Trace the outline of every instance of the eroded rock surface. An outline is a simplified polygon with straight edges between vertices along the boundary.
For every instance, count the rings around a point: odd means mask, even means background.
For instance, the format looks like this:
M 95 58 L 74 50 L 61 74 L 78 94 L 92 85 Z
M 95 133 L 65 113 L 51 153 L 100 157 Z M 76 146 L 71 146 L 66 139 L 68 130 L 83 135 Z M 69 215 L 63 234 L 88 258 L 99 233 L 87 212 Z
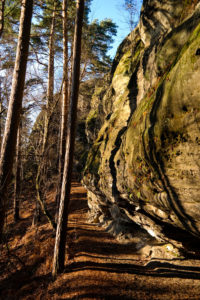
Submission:
M 178 228 L 191 234 L 195 238 L 200 236 L 200 86 L 200 1 L 170 1 L 144 0 L 139 24 L 120 46 L 111 70 L 111 83 L 97 90 L 95 96 L 96 105 L 90 115 L 88 122 L 92 120 L 94 126 L 88 126 L 88 138 L 93 145 L 89 153 L 84 175 L 84 183 L 88 191 L 88 199 L 93 219 L 108 228 L 117 235 L 122 235 L 125 224 L 137 223 L 160 241 L 168 242 L 176 238 L 173 234 L 174 228 Z

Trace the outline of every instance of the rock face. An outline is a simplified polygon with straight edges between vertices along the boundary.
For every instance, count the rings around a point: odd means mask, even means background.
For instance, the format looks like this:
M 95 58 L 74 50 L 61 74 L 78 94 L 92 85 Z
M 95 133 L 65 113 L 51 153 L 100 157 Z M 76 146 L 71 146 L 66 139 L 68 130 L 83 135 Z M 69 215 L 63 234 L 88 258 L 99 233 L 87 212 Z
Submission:
M 95 93 L 95 105 L 89 119 L 91 122 L 93 115 L 93 125 L 88 128 L 88 136 L 93 145 L 89 153 L 83 181 L 88 191 L 89 206 L 96 222 L 108 227 L 117 235 L 121 235 L 125 228 L 133 223 L 137 223 L 160 241 L 167 241 L 174 238 L 173 232 L 187 232 L 194 236 L 200 236 L 200 92 L 200 1 L 144 0 L 139 23 L 135 29 L 119 47 L 111 72 L 111 80 Z

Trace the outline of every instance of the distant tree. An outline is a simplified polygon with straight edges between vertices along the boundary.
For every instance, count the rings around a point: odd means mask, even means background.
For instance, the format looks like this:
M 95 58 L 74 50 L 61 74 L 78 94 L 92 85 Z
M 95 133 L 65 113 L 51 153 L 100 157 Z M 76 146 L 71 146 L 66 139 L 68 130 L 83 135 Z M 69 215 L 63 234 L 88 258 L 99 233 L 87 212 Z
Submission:
M 48 72 L 52 70 L 50 67 L 55 59 L 56 54 L 57 55 L 56 59 L 58 60 L 60 55 L 62 51 L 61 42 L 62 38 L 61 33 L 62 35 L 61 27 L 62 23 L 61 10 L 62 12 L 61 5 L 61 0 L 44 0 L 39 2 L 35 11 L 33 28 L 31 38 L 32 60 L 37 62 L 43 69 L 43 73 L 41 74 L 44 78 L 48 76 L 48 81 L 50 77 Z M 50 65 L 49 61 L 50 57 L 52 62 Z M 48 90 L 47 94 L 50 92 Z M 58 68 L 58 62 L 57 65 Z
M 84 0 L 77 0 L 77 13 L 75 25 L 74 41 L 73 58 L 72 79 L 72 83 L 70 99 L 69 117 L 67 130 L 66 149 L 63 177 L 61 193 L 59 213 L 56 235 L 53 264 L 52 274 L 54 278 L 58 273 L 63 271 L 64 267 L 65 255 L 66 235 L 67 229 L 68 211 L 70 195 L 71 185 L 71 181 L 73 162 L 74 145 L 75 139 L 76 119 L 78 98 L 79 88 L 80 66 L 81 52 L 81 43 L 82 29 L 84 9 Z
M 13 78 L 10 98 L 8 111 L 5 128 L 2 145 L 0 163 L 0 237 L 1 239 L 4 224 L 6 196 L 7 187 L 9 183 L 11 175 L 13 164 L 15 149 L 16 149 L 17 133 L 19 125 L 22 105 L 22 101 L 24 88 L 26 69 L 30 36 L 32 14 L 33 8 L 33 0 L 22 0 L 20 24 L 17 49 L 14 72 L 13 73 Z
M 140 0 L 124 0 L 124 4 L 122 6 L 125 12 L 125 21 L 129 27 L 130 33 L 129 37 L 131 42 L 131 55 L 133 58 L 134 54 L 133 39 L 133 35 L 132 33 L 137 24 L 137 23 L 139 19 L 139 6 L 140 6 L 142 1 Z M 131 62 L 131 68 L 132 66 L 132 60 Z
M 125 10 L 127 13 L 127 17 L 128 17 L 126 21 L 130 29 L 130 31 L 132 31 L 136 25 L 137 19 L 136 17 L 138 16 L 138 10 L 137 6 L 140 1 L 136 0 L 124 0 L 124 4 L 123 6 Z
M 88 78 L 103 76 L 107 72 L 108 72 L 111 66 L 112 60 L 108 54 L 108 50 L 110 49 L 113 42 L 113 37 L 116 36 L 117 31 L 117 27 L 115 23 L 110 19 L 105 19 L 99 22 L 96 18 L 92 23 L 85 25 L 83 29 L 83 39 L 84 41 L 82 49 L 81 72 L 81 80 L 90 79 Z

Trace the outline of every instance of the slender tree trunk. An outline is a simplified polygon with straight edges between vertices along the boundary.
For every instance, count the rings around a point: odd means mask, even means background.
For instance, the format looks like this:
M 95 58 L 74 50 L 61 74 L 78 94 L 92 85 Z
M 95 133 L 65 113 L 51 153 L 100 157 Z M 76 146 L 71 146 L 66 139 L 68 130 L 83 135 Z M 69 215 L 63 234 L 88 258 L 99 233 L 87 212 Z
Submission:
M 21 177 L 21 127 L 22 127 L 20 122 L 20 125 L 18 129 L 17 139 L 16 152 L 16 168 L 15 177 L 14 194 L 14 214 L 14 221 L 16 222 L 20 219 L 19 216 L 19 209 L 20 193 L 21 187 L 20 183 Z
M 1 0 L 0 7 L 0 38 L 1 38 L 4 28 L 4 12 L 5 4 L 5 0 Z
M 63 0 L 63 4 L 62 8 L 63 12 L 63 88 L 62 97 L 61 118 L 61 122 L 60 139 L 59 160 L 59 169 L 58 184 L 56 196 L 57 208 L 59 208 L 60 197 L 61 191 L 62 180 L 64 164 L 65 153 L 66 139 L 67 119 L 69 107 L 68 84 L 68 36 L 67 15 L 67 10 L 68 0 Z
M 70 76 L 69 74 L 69 79 L 68 90 L 69 98 L 71 97 L 70 92 L 71 94 L 72 79 L 72 70 L 73 72 L 72 68 L 73 52 L 74 45 L 74 41 L 72 41 L 71 46 L 71 54 L 70 61 L 69 72 Z
M 54 229 L 55 229 L 56 225 L 46 207 L 45 202 L 43 198 L 43 194 L 41 191 L 41 187 L 44 183 L 45 170 L 47 166 L 47 145 L 49 133 L 49 123 L 51 116 L 53 107 L 54 97 L 54 64 L 55 44 L 54 40 L 55 30 L 56 8 L 56 2 L 54 2 L 54 8 L 52 16 L 52 20 L 50 32 L 49 45 L 49 53 L 48 74 L 47 97 L 47 101 L 46 105 L 44 125 L 44 131 L 42 147 L 41 154 L 41 161 L 38 165 L 38 167 L 36 179 L 36 186 L 37 200 L 40 204 L 42 211 Z
M 0 113 L 0 153 L 1 151 L 2 137 L 1 138 L 2 130 L 2 116 Z M 0 112 L 2 112 L 2 97 L 1 82 L 1 77 L 0 79 Z
M 40 211 L 41 213 L 40 207 L 40 203 L 37 201 L 36 200 L 35 207 L 35 211 L 33 216 L 32 225 L 33 226 L 37 225 L 41 220 L 41 215 Z
M 84 0 L 77 0 L 77 12 L 75 28 L 74 40 L 73 63 L 73 67 L 72 86 L 70 98 L 70 107 L 68 123 L 66 145 L 66 151 L 62 185 L 60 202 L 59 215 L 57 227 L 55 246 L 54 251 L 53 266 L 52 273 L 53 277 L 64 270 L 65 252 L 66 237 L 68 216 L 68 211 L 70 195 L 73 160 L 74 145 L 75 139 L 76 121 L 78 98 L 79 86 L 80 68 L 81 46 L 82 25 L 83 21 L 84 5 Z
M 48 75 L 47 94 L 47 99 L 45 116 L 44 135 L 42 151 L 44 155 L 46 148 L 48 136 L 49 120 L 51 115 L 54 97 L 54 66 L 55 46 L 55 29 L 56 9 L 56 2 L 54 2 L 54 8 L 52 18 L 51 28 L 50 32 L 49 45 L 49 54 L 48 71 Z
M 3 140 L 2 145 L 1 157 L 0 162 L 0 206 L 0 239 L 1 239 L 4 223 L 5 212 L 6 194 L 7 187 L 9 183 L 12 170 L 17 137 L 17 131 L 19 126 L 23 95 L 25 79 L 29 45 L 31 25 L 32 14 L 33 6 L 33 0 L 22 0 L 22 7 L 21 12 L 19 33 L 15 65 L 13 76 L 11 92 L 6 122 Z

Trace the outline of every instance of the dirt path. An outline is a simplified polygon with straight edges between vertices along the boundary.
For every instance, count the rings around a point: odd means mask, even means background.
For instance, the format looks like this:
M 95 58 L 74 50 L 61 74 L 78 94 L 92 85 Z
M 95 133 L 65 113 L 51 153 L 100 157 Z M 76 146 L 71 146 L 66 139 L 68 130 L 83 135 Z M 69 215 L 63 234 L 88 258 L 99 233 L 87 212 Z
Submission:
M 43 299 L 141 299 L 164 299 L 168 300 L 175 299 L 200 299 L 200 260 L 183 260 L 176 258 L 172 260 L 165 260 L 145 258 L 139 253 L 134 251 L 134 244 L 121 245 L 101 228 L 96 225 L 88 223 L 87 214 L 88 210 L 85 189 L 77 183 L 73 183 L 70 211 L 66 265 L 64 274 L 59 275 L 56 281 L 52 282 L 50 275 L 54 241 L 54 236 L 49 225 L 43 220 L 41 225 L 37 228 L 31 226 L 32 211 L 34 207 L 27 201 L 23 201 L 22 220 L 16 227 L 12 222 L 10 213 L 8 217 L 8 243 L 10 251 L 10 257 L 4 246 L 0 260 L 0 299 Z M 50 208 L 54 210 L 53 194 L 49 194 L 48 203 Z

